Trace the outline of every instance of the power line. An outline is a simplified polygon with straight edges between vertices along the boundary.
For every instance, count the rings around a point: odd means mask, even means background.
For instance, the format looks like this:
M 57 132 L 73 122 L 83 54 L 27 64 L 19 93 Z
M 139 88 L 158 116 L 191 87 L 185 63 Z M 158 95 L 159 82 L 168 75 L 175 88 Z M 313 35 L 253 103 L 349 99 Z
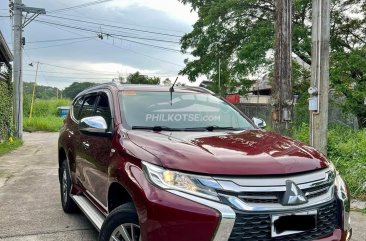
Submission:
M 146 57 L 162 62 L 168 63 L 176 66 L 183 67 L 185 66 L 183 66 L 169 61 L 163 60 L 162 59 L 151 56 L 135 51 L 112 45 L 112 46 L 128 51 L 138 55 L 142 55 L 142 56 Z M 60 28 L 56 26 L 53 26 L 56 28 L 62 31 L 64 31 L 75 34 L 77 35 L 86 37 L 86 36 L 76 32 L 69 30 Z M 101 42 L 101 43 L 108 44 L 110 43 Z M 100 42 L 101 41 L 95 40 L 96 41 Z
M 147 33 L 153 34 L 166 36 L 173 37 L 181 38 L 182 36 L 172 34 L 168 34 L 159 32 L 144 30 L 133 28 L 124 27 L 115 25 L 106 24 L 89 21 L 82 20 L 56 16 L 51 15 L 47 15 L 47 17 L 51 17 L 60 19 L 86 23 L 93 24 L 100 26 L 112 27 L 113 28 L 121 29 L 133 31 Z
M 61 12 L 65 11 L 70 10 L 75 10 L 75 9 L 87 7 L 103 3 L 108 2 L 113 0 L 98 0 L 96 1 L 85 3 L 78 5 L 73 6 L 65 8 L 58 9 L 50 11 L 48 12 L 51 13 Z
M 74 17 L 78 18 L 82 17 L 80 18 L 88 19 L 96 21 L 102 21 L 106 22 L 113 23 L 121 24 L 121 22 L 102 18 L 94 18 L 88 17 L 84 15 L 80 16 L 71 14 L 61 13 L 56 13 L 57 15 Z M 136 24 L 126 23 L 122 23 L 125 25 L 144 28 L 150 29 L 154 29 L 163 31 L 167 31 L 172 32 L 181 33 L 185 34 L 187 32 L 177 30 L 162 28 L 161 28 L 154 26 L 149 26 Z
M 85 37 L 69 38 L 57 39 L 43 40 L 31 41 L 27 42 L 27 44 L 32 43 L 36 43 L 51 42 L 67 41 L 75 40 L 84 39 L 92 38 L 95 36 L 91 36 L 89 37 Z
M 57 65 L 51 64 L 40 62 L 43 65 L 49 66 L 57 68 L 72 70 L 81 72 L 92 73 L 103 74 L 107 72 L 98 72 L 86 70 L 79 69 L 70 67 Z M 113 72 L 108 72 L 111 73 Z
M 77 43 L 86 42 L 92 40 L 92 38 L 85 40 L 81 40 L 65 43 L 53 45 L 46 46 L 40 47 L 31 48 L 27 48 L 27 50 L 34 50 L 47 48 L 51 48 L 56 47 L 69 45 Z
M 135 36 L 124 35 L 120 34 L 116 34 L 103 32 L 103 34 L 114 37 L 120 37 L 137 39 L 144 40 L 160 42 L 168 43 L 172 43 L 179 44 L 179 42 L 175 41 L 160 39 L 151 38 L 147 38 Z M 34 20 L 34 21 L 42 23 L 45 23 L 58 26 L 74 29 L 88 32 L 92 32 L 98 34 L 102 33 L 101 32 L 83 27 L 74 26 L 60 23 L 51 22 L 39 20 Z

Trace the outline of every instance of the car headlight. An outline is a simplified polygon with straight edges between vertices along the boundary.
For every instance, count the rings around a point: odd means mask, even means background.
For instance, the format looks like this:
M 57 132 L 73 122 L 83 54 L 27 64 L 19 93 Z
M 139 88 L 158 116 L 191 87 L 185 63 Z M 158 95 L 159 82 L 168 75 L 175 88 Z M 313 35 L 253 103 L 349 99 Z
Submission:
M 338 173 L 337 174 L 335 180 L 335 188 L 336 186 L 337 195 L 342 201 L 346 201 L 348 198 L 348 190 L 346 185 L 344 181 Z
M 150 182 L 158 186 L 163 189 L 168 190 L 174 190 L 179 191 L 214 200 L 219 201 L 218 195 L 215 189 L 223 189 L 213 178 L 208 177 L 188 174 L 180 172 L 169 170 L 146 162 L 142 162 L 143 169 L 145 174 Z

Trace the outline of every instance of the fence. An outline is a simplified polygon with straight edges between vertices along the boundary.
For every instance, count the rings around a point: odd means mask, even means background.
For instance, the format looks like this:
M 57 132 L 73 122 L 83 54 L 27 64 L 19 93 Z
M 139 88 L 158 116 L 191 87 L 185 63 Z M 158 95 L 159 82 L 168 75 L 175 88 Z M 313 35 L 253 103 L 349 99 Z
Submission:
M 241 104 L 236 104 L 237 109 L 238 108 L 245 114 L 250 118 L 255 117 L 261 118 L 266 121 L 267 125 L 271 125 L 272 120 L 271 119 L 272 108 L 270 104 L 266 104 L 239 103 Z M 351 114 L 347 114 L 343 113 L 341 109 L 337 106 L 333 104 L 330 104 L 329 109 L 329 124 L 340 124 L 354 129 L 358 129 L 358 125 L 357 118 Z M 307 120 L 309 119 L 308 113 L 305 114 L 307 115 L 300 119 Z

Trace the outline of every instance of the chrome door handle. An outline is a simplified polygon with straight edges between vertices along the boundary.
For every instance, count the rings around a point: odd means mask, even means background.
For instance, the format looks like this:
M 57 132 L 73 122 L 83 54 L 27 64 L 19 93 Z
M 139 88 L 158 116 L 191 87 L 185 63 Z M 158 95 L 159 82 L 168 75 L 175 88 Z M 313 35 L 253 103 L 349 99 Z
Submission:
M 84 147 L 85 148 L 89 148 L 90 146 L 88 142 L 82 142 L 82 144 Z

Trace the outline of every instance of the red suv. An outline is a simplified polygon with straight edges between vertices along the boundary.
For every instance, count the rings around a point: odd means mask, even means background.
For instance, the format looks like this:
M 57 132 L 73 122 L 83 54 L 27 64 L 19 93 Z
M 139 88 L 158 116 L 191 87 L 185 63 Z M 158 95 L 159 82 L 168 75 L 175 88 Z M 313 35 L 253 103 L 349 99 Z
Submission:
M 208 90 L 198 87 L 181 87 L 171 88 L 159 86 L 121 85 L 111 83 L 85 90 L 76 97 L 60 133 L 59 144 L 59 171 L 62 207 L 68 213 L 81 209 L 100 232 L 99 241 L 252 241 L 256 240 L 295 241 L 315 240 L 324 241 L 346 241 L 351 237 L 349 196 L 346 185 L 333 166 L 324 156 L 313 148 L 281 135 L 259 129 L 248 118 L 232 105 Z

